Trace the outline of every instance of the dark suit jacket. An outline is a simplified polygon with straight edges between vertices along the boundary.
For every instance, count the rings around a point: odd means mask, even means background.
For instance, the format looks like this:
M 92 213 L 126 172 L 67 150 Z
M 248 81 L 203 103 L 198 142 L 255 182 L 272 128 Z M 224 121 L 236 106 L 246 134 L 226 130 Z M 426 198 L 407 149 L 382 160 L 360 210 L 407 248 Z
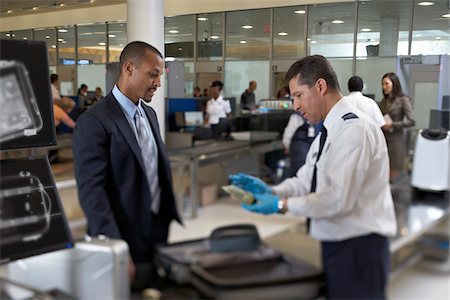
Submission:
M 161 198 L 160 213 L 156 216 L 151 211 L 151 197 L 149 186 L 144 171 L 144 166 L 140 148 L 134 133 L 121 108 L 114 96 L 110 93 L 101 101 L 91 107 L 78 118 L 73 137 L 73 148 L 75 163 L 75 169 L 80 203 L 86 215 L 88 222 L 88 234 L 93 235 L 102 234 L 112 238 L 119 238 L 124 240 L 128 243 L 131 254 L 135 262 L 148 262 L 151 257 L 154 244 L 167 241 L 169 224 L 174 219 L 181 223 L 176 207 L 172 184 L 170 166 L 165 146 L 161 138 L 157 118 L 153 109 L 147 106 L 143 106 L 149 120 L 158 149 L 159 179 L 161 190 Z

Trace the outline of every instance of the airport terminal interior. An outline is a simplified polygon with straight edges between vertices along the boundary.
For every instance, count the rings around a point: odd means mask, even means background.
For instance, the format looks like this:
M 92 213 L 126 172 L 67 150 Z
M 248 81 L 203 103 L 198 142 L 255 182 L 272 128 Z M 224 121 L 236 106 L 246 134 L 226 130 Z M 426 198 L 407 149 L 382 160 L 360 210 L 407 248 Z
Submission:
M 317 167 L 323 146 L 322 141 L 318 153 L 305 155 L 324 136 L 322 123 L 310 124 L 307 116 L 294 111 L 298 106 L 286 73 L 297 60 L 313 55 L 324 55 L 335 71 L 342 96 L 356 94 L 375 105 L 389 152 L 390 168 L 386 179 L 395 211 L 396 233 L 389 237 L 389 266 L 385 297 L 391 299 L 450 299 L 449 220 L 450 206 L 450 0 L 386 0 L 282 0 L 278 1 L 236 0 L 0 0 L 0 174 L 0 299 L 327 299 L 327 283 L 323 267 L 321 242 L 309 234 L 309 217 L 284 211 L 290 200 L 277 202 L 278 213 L 267 215 L 250 212 L 241 206 L 248 196 L 254 201 L 252 191 L 239 188 L 229 177 L 241 173 L 258 178 L 268 186 L 275 186 L 292 177 L 301 176 L 305 159 L 314 158 L 314 194 Z M 153 144 L 158 146 L 160 183 L 163 156 L 169 160 L 174 202 L 184 225 L 172 220 L 166 242 L 155 246 L 151 264 L 158 278 L 143 289 L 131 282 L 129 264 L 131 243 L 104 234 L 88 236 L 88 224 L 97 223 L 85 215 L 86 207 L 104 212 L 104 208 L 80 204 L 80 189 L 92 185 L 93 194 L 97 189 L 94 182 L 83 180 L 90 168 L 76 174 L 75 161 L 81 155 L 73 138 L 79 120 L 102 105 L 122 75 L 121 54 L 127 43 L 142 40 L 156 47 L 164 57 L 161 84 L 149 105 L 155 112 L 165 149 L 159 146 L 158 134 L 153 134 Z M 385 105 L 395 87 L 388 91 L 385 86 L 386 79 L 391 85 L 400 87 L 400 112 L 390 113 Z M 117 173 L 114 164 L 124 166 L 130 159 L 109 163 L 101 170 L 122 184 L 128 175 Z M 224 114 L 216 117 L 210 108 L 221 100 Z M 121 194 L 119 188 L 102 182 L 110 194 Z M 140 147 L 139 127 L 135 124 L 136 148 Z M 115 134 L 93 128 L 91 134 Z M 355 77 L 361 88 L 353 89 L 350 83 Z M 397 141 L 389 140 L 395 129 Z M 109 160 L 116 149 L 108 149 Z M 344 122 L 354 114 L 341 116 Z M 394 146 L 403 151 L 395 154 Z

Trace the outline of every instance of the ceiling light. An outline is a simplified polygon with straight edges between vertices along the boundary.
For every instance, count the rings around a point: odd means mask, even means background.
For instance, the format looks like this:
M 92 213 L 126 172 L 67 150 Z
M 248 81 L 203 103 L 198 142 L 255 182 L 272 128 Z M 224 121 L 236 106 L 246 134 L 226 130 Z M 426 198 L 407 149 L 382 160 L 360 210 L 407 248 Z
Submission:
M 200 17 L 196 19 L 199 21 L 204 21 L 209 20 L 205 17 Z
M 307 38 L 307 41 L 311 41 L 311 38 Z
M 340 20 L 334 20 L 330 23 L 337 24 L 341 24 L 345 22 L 341 20 Z
M 34 11 L 38 10 L 38 7 L 33 7 L 32 10 Z
M 98 45 L 103 46 L 107 45 L 106 44 L 105 42 L 99 42 Z
M 90 0 L 90 2 L 91 4 L 95 2 L 95 0 Z
M 215 35 L 213 35 L 212 34 L 211 39 L 219 39 L 219 36 Z
M 414 35 L 417 37 L 421 37 L 423 35 L 419 34 Z
M 166 57 L 165 60 L 167 62 L 175 61 L 175 58 L 173 57 Z
M 449 13 L 442 15 L 442 17 L 446 18 L 450 18 L 450 13 Z
M 246 41 L 245 40 L 241 40 L 240 43 L 242 44 L 246 44 Z
M 294 12 L 294 13 L 299 14 L 304 14 L 307 12 L 304 10 L 297 10 L 295 11 Z
M 168 33 L 175 34 L 179 33 L 179 31 L 177 30 L 169 30 Z
M 9 37 L 11 36 L 10 33 L 6 33 L 6 36 Z
M 361 31 L 364 32 L 368 32 L 373 31 L 369 28 L 362 28 Z
M 419 2 L 418 5 L 423 6 L 429 6 L 434 5 L 434 2 L 422 1 L 424 2 Z
M 45 36 L 46 39 L 50 39 L 50 36 L 48 35 Z
M 58 32 L 62 33 L 66 33 L 69 31 L 66 29 L 58 29 Z
M 50 47 L 55 48 L 56 48 L 56 45 L 53 45 Z
M 180 47 L 179 46 L 178 51 L 182 51 L 182 48 Z
M 8 14 L 12 13 L 13 11 L 12 10 L 8 10 L 7 13 Z
M 68 42 L 66 41 L 62 41 L 63 44 L 66 44 Z
M 113 38 L 115 38 L 117 36 L 113 34 L 109 34 L 108 37 Z
M 286 32 L 279 32 L 278 35 L 282 36 L 286 36 L 289 34 Z
M 435 37 L 435 39 L 441 39 L 441 37 L 437 36 L 439 37 Z
M 27 40 L 27 37 L 23 37 L 23 40 Z
M 64 40 L 61 38 L 59 38 L 58 41 L 61 42 Z
M 61 7 L 64 7 L 65 5 L 66 4 L 62 3 L 58 5 Z
M 244 29 L 251 29 L 254 27 L 251 25 L 245 25 L 241 27 Z
M 310 41 L 311 45 L 312 44 L 318 43 L 315 41 Z

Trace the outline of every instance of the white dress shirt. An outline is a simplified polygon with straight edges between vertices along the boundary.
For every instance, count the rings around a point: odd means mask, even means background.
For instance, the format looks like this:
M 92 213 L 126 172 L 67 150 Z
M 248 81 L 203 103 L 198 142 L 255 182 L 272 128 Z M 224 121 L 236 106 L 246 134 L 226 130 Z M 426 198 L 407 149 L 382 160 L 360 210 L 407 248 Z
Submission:
M 316 137 L 308 153 L 305 165 L 300 168 L 296 176 L 288 179 L 273 188 L 274 192 L 281 197 L 286 197 L 289 211 L 297 215 L 311 217 L 311 223 L 310 234 L 315 238 L 322 241 L 338 241 L 374 233 L 387 236 L 392 236 L 396 234 L 396 218 L 388 179 L 389 169 L 389 163 L 386 142 L 382 131 L 362 112 L 345 101 L 338 101 L 336 105 L 330 110 L 324 121 L 328 134 L 321 156 L 317 164 L 317 185 L 315 193 L 310 193 L 312 176 L 319 146 L 320 134 Z M 344 120 L 343 116 L 351 112 L 358 117 Z
M 51 89 L 52 97 L 53 101 L 57 101 L 61 99 L 60 93 L 56 86 L 52 84 L 51 85 Z
M 228 100 L 224 100 L 222 96 L 221 95 L 216 99 L 218 100 L 210 99 L 207 103 L 207 113 L 209 117 L 209 124 L 216 125 L 214 124 L 219 124 L 220 117 L 221 118 L 226 118 L 228 113 L 231 113 L 231 108 L 230 104 Z
M 380 109 L 377 103 L 372 99 L 363 95 L 361 92 L 356 92 L 352 92 L 344 97 L 344 99 L 368 115 L 374 123 L 380 127 L 385 126 L 386 122 Z

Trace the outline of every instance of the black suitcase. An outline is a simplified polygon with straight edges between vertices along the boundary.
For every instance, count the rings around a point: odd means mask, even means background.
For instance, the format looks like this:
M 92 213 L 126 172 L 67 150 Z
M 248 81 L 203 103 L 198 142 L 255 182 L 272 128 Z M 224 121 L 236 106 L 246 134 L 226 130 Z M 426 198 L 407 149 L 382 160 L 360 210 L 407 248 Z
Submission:
M 323 286 L 323 274 L 321 270 L 307 263 L 283 254 L 271 247 L 260 242 L 259 236 L 254 225 L 233 225 L 219 228 L 213 231 L 210 238 L 158 246 L 155 262 L 159 268 L 159 273 L 178 284 L 191 284 L 201 294 L 206 297 L 216 299 L 257 299 L 293 299 L 311 299 L 319 297 Z

